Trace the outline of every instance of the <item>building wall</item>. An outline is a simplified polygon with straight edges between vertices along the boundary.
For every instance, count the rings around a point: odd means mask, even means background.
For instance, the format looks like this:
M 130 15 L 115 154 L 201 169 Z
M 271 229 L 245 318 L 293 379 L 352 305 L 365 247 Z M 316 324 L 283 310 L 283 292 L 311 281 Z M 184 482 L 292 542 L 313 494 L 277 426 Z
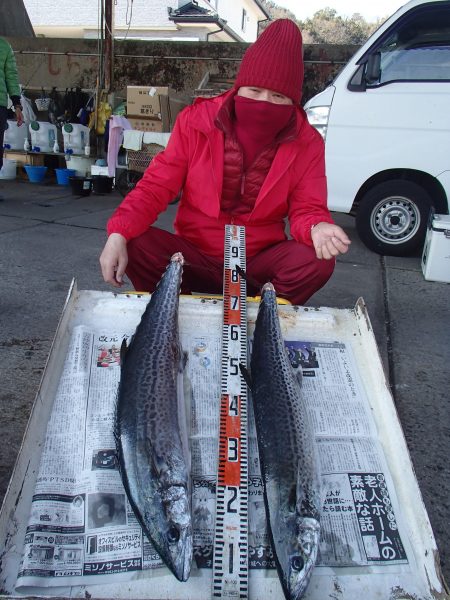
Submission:
M 126 36 L 130 39 L 193 39 L 206 40 L 207 29 L 200 27 L 187 27 L 179 28 L 169 19 L 168 8 L 178 9 L 179 4 L 178 0 L 134 0 L 131 13 L 130 9 L 131 3 L 126 0 L 117 0 L 114 14 L 116 35 L 120 37 Z M 98 10 L 98 2 L 94 0 L 57 0 L 23 0 L 37 35 L 43 35 L 47 37 L 79 37 L 89 39 L 97 39 L 99 17 Z M 246 42 L 253 42 L 257 36 L 257 22 L 261 17 L 261 12 L 251 0 L 213 0 L 206 5 L 217 10 L 220 17 L 226 20 L 228 25 Z M 242 9 L 247 11 L 246 31 L 242 31 Z
M 170 86 L 191 96 L 207 74 L 222 80 L 231 81 L 235 78 L 243 55 L 249 44 L 232 42 L 178 42 L 134 41 L 129 40 L 115 43 L 113 90 L 119 95 L 124 95 L 127 85 L 141 85 Z M 53 87 L 63 91 L 76 86 L 90 90 L 95 90 L 99 64 L 96 40 L 41 38 L 8 38 L 15 52 L 21 82 L 32 93 L 39 95 L 42 87 L 48 91 Z M 357 46 L 315 45 L 304 45 L 305 75 L 303 94 L 304 101 L 324 88 L 356 51 Z
M 217 9 L 220 17 L 227 21 L 227 25 L 231 28 L 246 42 L 256 41 L 258 29 L 258 21 L 264 18 L 260 10 L 254 3 L 249 0 L 234 0 L 231 2 L 228 0 L 217 0 Z M 243 13 L 244 9 L 246 13 L 246 18 L 244 24 L 244 29 L 242 29 Z

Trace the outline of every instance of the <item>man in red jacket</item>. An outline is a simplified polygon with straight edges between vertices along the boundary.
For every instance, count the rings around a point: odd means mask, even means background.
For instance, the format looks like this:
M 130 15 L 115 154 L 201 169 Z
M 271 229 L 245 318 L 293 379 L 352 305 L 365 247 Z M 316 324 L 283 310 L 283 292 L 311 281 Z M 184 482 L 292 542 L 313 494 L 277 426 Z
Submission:
M 199 99 L 179 114 L 166 150 L 157 155 L 136 187 L 124 200 L 108 222 L 108 239 L 100 258 L 104 280 L 119 288 L 122 284 L 125 271 L 137 291 L 153 291 L 173 253 L 181 251 L 185 258 L 182 292 L 221 293 L 223 283 L 224 224 L 244 225 L 246 229 L 248 294 L 257 294 L 264 283 L 271 280 L 279 295 L 296 304 L 302 304 L 324 285 L 333 272 L 336 256 L 347 251 L 350 241 L 344 231 L 332 221 L 326 202 L 326 184 L 323 139 L 309 124 L 300 103 L 303 78 L 302 41 L 300 30 L 291 20 L 281 19 L 272 23 L 245 53 L 233 89 L 215 98 Z M 151 226 L 181 189 L 182 195 L 174 223 L 175 235 Z M 291 239 L 286 239 L 285 220 L 289 221 Z

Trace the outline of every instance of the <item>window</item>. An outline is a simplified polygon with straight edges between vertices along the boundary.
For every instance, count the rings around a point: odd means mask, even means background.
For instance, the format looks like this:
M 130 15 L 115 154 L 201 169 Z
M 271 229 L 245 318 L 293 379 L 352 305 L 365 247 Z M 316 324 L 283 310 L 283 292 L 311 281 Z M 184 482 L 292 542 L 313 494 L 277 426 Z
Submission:
M 374 85 L 385 84 L 393 81 L 406 80 L 450 80 L 450 7 L 429 6 L 414 12 L 406 17 L 402 23 L 385 36 L 378 48 L 374 48 L 371 52 L 378 51 L 380 55 L 380 75 L 379 80 L 373 83 Z

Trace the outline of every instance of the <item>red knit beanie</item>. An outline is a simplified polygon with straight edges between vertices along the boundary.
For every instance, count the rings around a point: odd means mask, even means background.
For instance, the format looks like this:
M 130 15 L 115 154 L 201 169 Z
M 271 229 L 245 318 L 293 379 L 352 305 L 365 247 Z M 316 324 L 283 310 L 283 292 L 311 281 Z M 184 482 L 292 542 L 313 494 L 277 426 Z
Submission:
M 236 89 L 243 86 L 254 86 L 269 89 L 280 93 L 292 99 L 296 105 L 301 99 L 304 71 L 302 49 L 302 38 L 300 30 L 294 22 L 288 19 L 279 19 L 270 24 L 253 44 L 247 49 L 242 60 L 235 84 Z

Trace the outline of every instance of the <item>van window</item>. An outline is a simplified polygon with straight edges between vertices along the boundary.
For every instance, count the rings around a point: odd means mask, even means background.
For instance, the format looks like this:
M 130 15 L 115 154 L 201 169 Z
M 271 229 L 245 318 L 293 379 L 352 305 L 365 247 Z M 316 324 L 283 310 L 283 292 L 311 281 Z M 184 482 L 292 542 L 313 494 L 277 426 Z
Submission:
M 427 6 L 426 10 L 418 10 L 406 17 L 401 24 L 397 24 L 395 31 L 389 32 L 378 47 L 373 49 L 381 53 L 381 72 L 379 80 L 371 85 L 378 85 L 401 80 L 415 81 L 432 80 L 450 80 L 450 7 Z

